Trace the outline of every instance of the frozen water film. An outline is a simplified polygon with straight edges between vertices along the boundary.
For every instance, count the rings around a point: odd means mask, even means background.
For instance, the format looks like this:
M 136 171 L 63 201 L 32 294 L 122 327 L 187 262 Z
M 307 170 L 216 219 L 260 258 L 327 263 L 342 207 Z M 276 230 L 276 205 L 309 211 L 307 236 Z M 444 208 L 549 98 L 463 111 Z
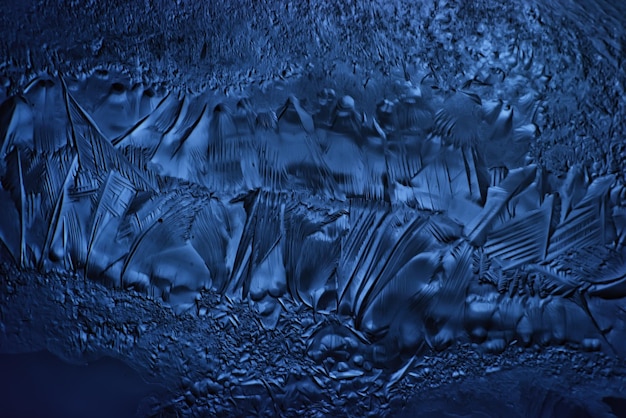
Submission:
M 77 21 L 70 34 L 100 15 L 104 36 L 92 32 L 80 53 L 62 44 L 39 45 L 40 34 L 6 36 L 0 111 L 0 350 L 3 356 L 46 350 L 74 365 L 112 357 L 133 368 L 127 379 L 141 380 L 136 416 L 402 416 L 623 416 L 626 395 L 616 382 L 623 378 L 626 337 L 626 193 L 625 32 L 623 6 L 601 0 L 557 5 L 517 1 L 502 5 L 457 2 L 329 4 L 247 6 L 233 2 L 219 15 L 214 7 L 177 3 L 169 21 L 150 22 L 128 16 L 145 7 L 131 1 L 123 18 L 148 40 L 142 53 L 130 39 L 111 36 L 119 24 L 95 1 L 91 13 L 68 4 L 70 12 L 48 11 L 49 16 Z M 58 403 L 53 407 L 70 415 L 117 413 Z M 39 354 L 31 360 L 56 366 L 47 356 Z M 165 13 L 145 3 L 149 17 Z M 249 20 L 249 27 L 227 27 L 240 19 Z M 305 58 L 291 58 L 299 41 Z M 45 33 L 56 30 L 34 17 Z M 14 13 L 29 6 L 8 3 Z

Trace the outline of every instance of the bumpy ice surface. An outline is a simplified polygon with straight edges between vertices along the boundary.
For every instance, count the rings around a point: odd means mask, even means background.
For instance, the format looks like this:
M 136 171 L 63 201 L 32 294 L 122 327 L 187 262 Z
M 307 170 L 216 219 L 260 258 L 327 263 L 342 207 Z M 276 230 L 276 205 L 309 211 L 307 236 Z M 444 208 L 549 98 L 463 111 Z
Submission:
M 337 46 L 309 45 L 309 66 L 294 64 L 274 75 L 271 64 L 290 52 L 271 48 L 275 32 L 259 50 L 271 54 L 264 60 L 237 59 L 258 69 L 235 80 L 230 64 L 223 64 L 220 77 L 185 59 L 190 50 L 182 48 L 164 65 L 148 52 L 135 52 L 151 66 L 147 75 L 127 63 L 129 51 L 106 51 L 107 37 L 72 62 L 67 48 L 29 54 L 24 68 L 18 40 L 8 40 L 11 53 L 4 65 L 7 85 L 0 111 L 0 255 L 3 261 L 0 347 L 7 354 L 46 349 L 74 364 L 112 356 L 133 367 L 140 376 L 164 388 L 139 403 L 137 415 L 338 415 L 459 414 L 523 416 L 618 415 L 624 403 L 619 385 L 626 334 L 626 191 L 625 182 L 623 23 L 617 7 L 602 3 L 569 3 L 567 11 L 521 2 L 525 15 L 506 19 L 512 11 L 444 3 L 415 6 L 399 3 L 391 9 L 375 4 L 338 11 L 370 23 L 408 24 L 409 34 L 394 28 L 359 29 L 362 33 L 395 35 L 369 44 L 348 30 L 356 23 L 325 23 L 320 9 L 274 12 L 273 30 L 291 30 L 302 15 L 314 20 L 310 36 L 325 25 L 346 38 Z M 577 371 L 533 385 L 536 376 L 523 363 L 548 372 L 565 360 Z M 345 65 L 320 71 L 342 48 L 355 47 L 352 72 Z M 202 60 L 224 53 L 204 43 L 199 54 Z M 457 401 L 469 386 L 476 394 L 475 404 Z M 188 75 L 157 74 L 174 65 Z M 42 56 L 52 59 L 52 68 L 36 68 Z M 490 384 L 503 387 L 497 396 L 485 395 Z M 189 4 L 175 13 L 201 10 Z M 64 413 L 82 415 L 90 406 Z M 375 62 L 370 48 L 377 48 L 381 59 Z M 79 70 L 86 59 L 95 70 Z M 39 35 L 31 34 L 28 42 L 37 45 Z M 578 381 L 578 392 L 565 388 Z M 210 25 L 197 16 L 192 23 Z

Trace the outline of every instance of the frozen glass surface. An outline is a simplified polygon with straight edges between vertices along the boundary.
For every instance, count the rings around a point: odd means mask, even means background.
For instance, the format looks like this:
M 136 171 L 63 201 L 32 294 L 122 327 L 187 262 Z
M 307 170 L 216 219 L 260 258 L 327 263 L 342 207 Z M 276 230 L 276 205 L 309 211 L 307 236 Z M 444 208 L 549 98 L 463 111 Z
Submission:
M 220 14 L 213 5 L 178 2 L 178 6 L 132 2 L 120 8 L 119 23 L 96 1 L 88 12 L 73 4 L 51 6 L 47 16 L 76 21 L 68 30 L 82 46 L 78 53 L 70 40 L 41 45 L 42 35 L 58 33 L 33 12 L 34 4 L 8 4 L 12 14 L 26 13 L 42 33 L 7 34 L 0 101 L 0 238 L 1 282 L 0 353 L 20 353 L 47 350 L 71 363 L 114 357 L 133 367 L 143 379 L 168 388 L 140 404 L 137 415 L 353 415 L 576 416 L 618 416 L 625 395 L 615 382 L 623 377 L 626 334 L 626 115 L 624 111 L 625 41 L 623 6 L 599 0 L 550 3 L 381 2 L 284 4 L 261 7 L 231 1 Z M 588 377 L 572 392 L 530 369 L 549 371 L 563 362 L 574 369 L 562 382 L 576 381 L 578 371 Z M 467 390 L 485 398 L 489 384 L 502 387 L 491 402 L 458 402 Z M 100 32 L 86 28 L 99 17 Z M 18 25 L 3 16 L 7 29 Z M 447 405 L 444 392 L 457 399 Z

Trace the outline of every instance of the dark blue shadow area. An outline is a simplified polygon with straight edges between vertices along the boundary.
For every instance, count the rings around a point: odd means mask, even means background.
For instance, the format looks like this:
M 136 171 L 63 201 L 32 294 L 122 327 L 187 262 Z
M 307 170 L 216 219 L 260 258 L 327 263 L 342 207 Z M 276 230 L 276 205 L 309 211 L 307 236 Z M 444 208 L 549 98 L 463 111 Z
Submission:
M 142 416 L 136 412 L 140 404 L 147 397 L 154 395 L 158 398 L 165 390 L 156 385 L 145 383 L 134 370 L 118 360 L 108 357 L 92 362 L 87 365 L 73 365 L 66 363 L 47 351 L 27 354 L 0 354 L 0 416 L 7 418 L 28 417 L 55 418 L 80 418 L 89 417 L 94 418 L 129 417 Z

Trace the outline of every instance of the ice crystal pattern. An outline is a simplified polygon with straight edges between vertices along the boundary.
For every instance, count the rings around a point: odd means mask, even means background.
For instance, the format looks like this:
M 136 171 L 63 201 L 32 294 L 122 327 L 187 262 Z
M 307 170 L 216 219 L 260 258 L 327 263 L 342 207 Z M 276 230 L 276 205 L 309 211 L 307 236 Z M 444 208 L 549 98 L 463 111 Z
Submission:
M 341 322 L 320 326 L 309 338 L 309 355 L 318 362 L 339 352 L 365 353 L 378 364 L 391 364 L 428 346 L 439 350 L 458 340 L 472 340 L 491 352 L 513 343 L 573 343 L 585 348 L 621 352 L 626 324 L 622 302 L 626 294 L 626 190 L 620 170 L 599 176 L 576 164 L 562 177 L 533 162 L 527 151 L 541 135 L 533 121 L 532 104 L 503 102 L 468 91 L 437 89 L 427 74 L 419 84 L 406 84 L 398 97 L 381 100 L 374 115 L 365 115 L 352 98 L 326 88 L 312 105 L 293 96 L 277 108 L 258 109 L 250 99 L 220 103 L 212 96 L 161 91 L 102 71 L 83 78 L 38 77 L 21 94 L 7 99 L 0 108 L 0 213 L 0 255 L 25 269 L 64 269 L 116 287 L 139 289 L 181 311 L 193 309 L 201 290 L 249 301 L 266 327 L 276 327 L 294 304 Z

